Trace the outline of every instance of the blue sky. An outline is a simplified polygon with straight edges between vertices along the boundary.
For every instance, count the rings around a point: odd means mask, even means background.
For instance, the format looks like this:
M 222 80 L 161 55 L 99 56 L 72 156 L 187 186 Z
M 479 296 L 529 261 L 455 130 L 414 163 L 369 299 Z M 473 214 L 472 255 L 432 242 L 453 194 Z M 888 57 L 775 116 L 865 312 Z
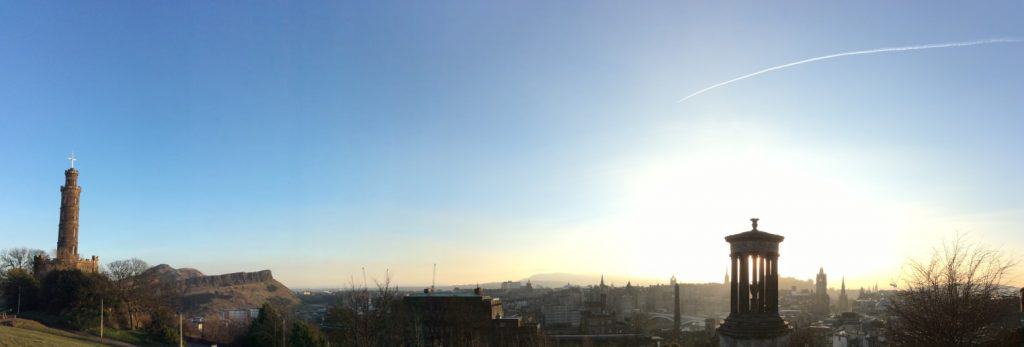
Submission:
M 810 278 L 820 264 L 860 284 L 887 280 L 916 245 L 937 243 L 941 236 L 963 229 L 1010 250 L 1024 246 L 1020 149 L 1024 147 L 1024 44 L 1000 44 L 840 58 L 781 70 L 719 88 L 680 104 L 674 101 L 703 87 L 764 68 L 826 54 L 873 48 L 1006 37 L 1024 37 L 1024 5 L 1019 2 L 798 4 L 662 2 L 374 3 L 337 2 L 19 3 L 0 5 L 0 227 L 0 246 L 55 247 L 59 188 L 70 150 L 80 158 L 82 195 L 80 252 L 110 260 L 131 257 L 214 273 L 270 269 L 288 286 L 343 285 L 364 266 L 373 274 L 392 269 L 399 284 L 427 283 L 432 263 L 439 263 L 439 283 L 468 283 L 516 279 L 540 272 L 611 273 L 634 278 L 666 278 L 673 273 L 688 281 L 718 281 L 726 265 L 724 235 L 748 229 L 746 218 L 761 216 L 763 229 L 787 235 L 783 274 Z

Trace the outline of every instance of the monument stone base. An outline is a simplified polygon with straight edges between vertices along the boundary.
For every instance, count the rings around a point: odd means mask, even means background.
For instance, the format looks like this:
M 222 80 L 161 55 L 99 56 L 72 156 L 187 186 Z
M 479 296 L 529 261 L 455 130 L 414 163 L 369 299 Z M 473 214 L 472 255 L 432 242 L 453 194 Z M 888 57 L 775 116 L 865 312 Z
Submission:
M 783 335 L 767 338 L 739 338 L 723 335 L 719 335 L 719 347 L 785 347 L 789 346 L 789 333 Z

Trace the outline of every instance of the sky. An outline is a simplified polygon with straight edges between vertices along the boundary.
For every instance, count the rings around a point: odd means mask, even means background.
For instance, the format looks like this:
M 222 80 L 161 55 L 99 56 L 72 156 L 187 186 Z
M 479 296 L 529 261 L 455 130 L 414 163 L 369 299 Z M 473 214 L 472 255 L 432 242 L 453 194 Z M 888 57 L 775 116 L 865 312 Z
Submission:
M 1024 185 L 1020 153 L 1024 145 L 1024 42 L 840 57 L 777 70 L 714 89 L 680 103 L 676 101 L 708 86 L 763 69 L 828 54 L 897 46 L 1024 37 L 1024 4 L 1018 1 L 980 3 L 884 2 L 835 3 L 546 1 L 497 2 L 108 2 L 97 3 L 5 2 L 0 9 L 0 245 L 54 250 L 65 158 L 74 150 L 81 185 L 80 254 L 100 256 L 103 262 L 134 257 L 211 274 L 268 269 L 289 287 L 342 286 L 365 271 L 378 280 L 388 271 L 397 285 L 427 285 L 435 263 L 439 285 L 515 280 L 542 273 L 608 274 L 620 281 L 664 281 L 673 274 L 686 282 L 721 282 L 729 261 L 724 236 L 751 229 L 748 218 L 761 217 L 760 229 L 782 235 L 780 274 L 811 279 L 820 266 L 852 287 L 890 283 L 906 263 L 959 232 L 1014 255 L 1024 246 Z

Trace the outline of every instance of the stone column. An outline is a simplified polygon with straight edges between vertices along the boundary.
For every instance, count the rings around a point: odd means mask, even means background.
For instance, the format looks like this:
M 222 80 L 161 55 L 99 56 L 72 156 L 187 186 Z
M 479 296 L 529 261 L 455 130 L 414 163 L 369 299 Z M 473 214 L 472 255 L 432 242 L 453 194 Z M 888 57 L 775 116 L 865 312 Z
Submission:
M 749 312 L 750 302 L 750 288 L 748 267 L 749 265 L 749 254 L 745 253 L 741 253 L 740 262 L 740 272 L 739 301 L 739 312 L 744 313 Z
M 763 280 L 761 277 L 762 264 L 760 263 L 761 255 L 759 254 L 755 254 L 752 259 L 754 268 L 753 277 L 754 284 L 752 288 L 753 293 L 752 296 L 752 307 L 751 312 L 760 312 L 760 303 L 762 299 L 760 288 L 761 284 Z
M 770 254 L 765 257 L 765 267 L 766 265 L 765 274 L 765 312 L 772 312 L 772 306 L 775 300 L 773 296 L 774 292 L 772 288 L 775 282 L 773 275 L 773 273 L 775 270 L 775 265 L 772 261 L 772 255 Z
M 761 294 L 759 289 L 761 281 L 760 274 L 760 255 L 757 255 L 752 258 L 754 270 L 752 275 L 753 279 L 752 294 L 752 307 L 751 312 L 759 312 L 758 303 L 760 300 L 760 294 Z
M 778 254 L 772 254 L 769 259 L 770 266 L 769 285 L 769 312 L 774 313 L 778 313 L 778 273 L 777 269 L 778 259 Z
M 759 275 L 758 292 L 759 290 L 758 299 L 758 308 L 757 312 L 766 312 L 765 306 L 767 301 L 766 296 L 766 260 L 764 254 L 759 257 Z
M 756 292 L 757 280 L 757 272 L 758 274 L 757 265 L 757 259 L 756 254 L 751 253 L 750 258 L 750 283 L 749 288 L 750 292 L 749 301 L 748 312 L 755 312 L 756 310 L 757 290 Z
M 738 298 L 737 277 L 739 276 L 738 271 L 738 257 L 735 253 L 730 255 L 731 263 L 731 270 L 730 293 L 730 309 L 732 314 L 738 313 Z

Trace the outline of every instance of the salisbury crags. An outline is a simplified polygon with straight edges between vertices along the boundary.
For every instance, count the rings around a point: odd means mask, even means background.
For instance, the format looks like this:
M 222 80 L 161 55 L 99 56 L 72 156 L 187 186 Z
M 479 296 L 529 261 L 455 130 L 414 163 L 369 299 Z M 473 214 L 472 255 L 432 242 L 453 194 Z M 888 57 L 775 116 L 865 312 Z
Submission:
M 274 279 L 270 270 L 265 270 L 254 272 L 241 272 L 208 276 L 195 269 L 187 268 L 175 269 L 165 264 L 160 264 L 149 269 L 139 276 L 166 284 L 173 285 L 181 291 L 184 306 L 190 315 L 201 316 L 217 315 L 224 310 L 232 310 L 258 308 L 268 302 L 283 305 L 294 305 L 300 301 L 289 288 Z

